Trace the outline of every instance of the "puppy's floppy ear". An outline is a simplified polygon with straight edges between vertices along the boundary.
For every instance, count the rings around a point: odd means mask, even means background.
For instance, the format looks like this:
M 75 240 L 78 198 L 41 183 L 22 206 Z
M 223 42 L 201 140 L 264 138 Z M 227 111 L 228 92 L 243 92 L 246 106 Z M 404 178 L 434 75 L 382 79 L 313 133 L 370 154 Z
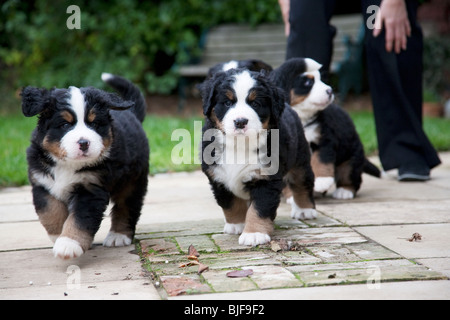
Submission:
M 226 77 L 226 73 L 220 72 L 213 76 L 213 78 L 205 80 L 203 83 L 198 85 L 197 87 L 199 90 L 202 97 L 203 105 L 203 114 L 208 117 L 211 115 L 211 112 L 215 104 L 214 100 L 217 86 L 219 85 L 222 80 Z
M 283 112 L 285 108 L 286 100 L 286 95 L 285 91 L 281 88 L 277 87 L 270 79 L 270 73 L 268 76 L 266 71 L 262 70 L 258 75 L 258 79 L 261 83 L 265 91 L 269 95 L 271 104 L 270 109 L 271 107 L 270 123 L 273 127 L 277 127 L 280 120 Z
M 109 109 L 114 110 L 123 111 L 121 110 L 126 110 L 134 106 L 135 104 L 134 102 L 122 99 L 118 94 L 106 92 L 95 88 L 90 87 L 84 89 L 84 93 L 88 101 L 92 103 L 99 103 Z
M 22 110 L 23 114 L 27 117 L 31 117 L 39 114 L 49 107 L 51 99 L 50 98 L 50 91 L 46 89 L 32 87 L 24 87 L 21 93 L 22 101 Z

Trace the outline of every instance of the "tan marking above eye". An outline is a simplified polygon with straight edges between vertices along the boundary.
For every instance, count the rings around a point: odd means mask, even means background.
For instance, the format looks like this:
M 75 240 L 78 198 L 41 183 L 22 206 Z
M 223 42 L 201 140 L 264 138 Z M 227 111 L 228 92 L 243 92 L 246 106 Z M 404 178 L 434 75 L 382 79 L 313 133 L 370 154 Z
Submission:
M 73 123 L 74 121 L 74 116 L 68 111 L 62 111 L 61 113 L 61 117 L 66 121 L 69 123 Z
M 233 91 L 229 90 L 228 89 L 225 93 L 226 97 L 230 100 L 232 101 L 235 100 L 235 96 Z
M 96 118 L 96 114 L 94 110 L 90 110 L 87 118 L 88 122 L 92 123 L 95 119 Z
M 248 101 L 250 102 L 254 101 L 257 97 L 257 93 L 256 90 L 252 90 L 249 94 L 248 97 Z

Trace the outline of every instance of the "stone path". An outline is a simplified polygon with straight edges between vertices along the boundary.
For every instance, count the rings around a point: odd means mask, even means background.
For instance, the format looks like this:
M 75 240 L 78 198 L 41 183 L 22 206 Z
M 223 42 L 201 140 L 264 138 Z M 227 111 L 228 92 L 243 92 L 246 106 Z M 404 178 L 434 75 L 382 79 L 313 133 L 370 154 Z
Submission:
M 222 235 L 223 216 L 213 197 L 206 179 L 201 172 L 160 175 L 151 178 L 149 190 L 137 232 L 136 245 L 123 248 L 105 248 L 100 245 L 109 230 L 110 218 L 105 218 L 95 240 L 93 248 L 80 258 L 69 261 L 61 261 L 51 256 L 51 244 L 37 218 L 32 205 L 30 187 L 0 190 L 0 299 L 235 299 L 450 299 L 450 157 L 450 153 L 442 153 L 441 157 L 444 163 L 432 173 L 432 180 L 426 183 L 397 183 L 393 172 L 382 181 L 365 175 L 359 196 L 352 201 L 338 201 L 328 197 L 317 199 L 318 219 L 308 221 L 291 220 L 289 206 L 283 203 L 279 208 L 275 232 L 269 245 L 252 248 L 238 246 L 238 236 Z M 199 274 L 198 265 L 179 267 L 190 262 L 186 255 L 191 244 L 199 251 L 198 261 L 209 269 Z M 251 270 L 253 274 L 240 278 L 229 278 L 226 273 L 236 270 Z M 417 241 L 407 241 L 416 232 L 423 238 Z

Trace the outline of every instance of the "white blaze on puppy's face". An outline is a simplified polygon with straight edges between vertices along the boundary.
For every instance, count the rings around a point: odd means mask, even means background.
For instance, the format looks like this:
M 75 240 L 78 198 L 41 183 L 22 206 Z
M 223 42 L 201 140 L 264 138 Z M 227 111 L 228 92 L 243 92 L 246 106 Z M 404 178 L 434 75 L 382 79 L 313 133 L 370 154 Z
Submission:
M 69 161 L 95 162 L 102 153 L 104 146 L 102 138 L 96 131 L 88 127 L 85 122 L 86 112 L 85 98 L 79 88 L 74 87 L 70 87 L 70 92 L 71 96 L 69 99 L 69 104 L 76 116 L 76 121 L 71 130 L 67 132 L 61 140 L 61 147 L 64 151 L 66 155 L 64 160 Z
M 250 129 L 252 133 L 258 132 L 263 129 L 263 126 L 259 116 L 253 108 L 247 103 L 247 99 L 252 88 L 255 87 L 256 82 L 247 70 L 234 76 L 235 81 L 232 87 L 236 97 L 235 105 L 230 107 L 223 119 L 223 126 L 226 134 L 232 135 L 241 134 L 246 134 Z M 240 120 L 247 120 L 247 124 L 242 128 L 236 128 L 236 121 Z
M 227 71 L 233 69 L 237 69 L 238 67 L 238 62 L 234 60 L 233 60 L 229 61 L 230 62 L 224 64 L 223 67 L 222 71 L 226 72 Z

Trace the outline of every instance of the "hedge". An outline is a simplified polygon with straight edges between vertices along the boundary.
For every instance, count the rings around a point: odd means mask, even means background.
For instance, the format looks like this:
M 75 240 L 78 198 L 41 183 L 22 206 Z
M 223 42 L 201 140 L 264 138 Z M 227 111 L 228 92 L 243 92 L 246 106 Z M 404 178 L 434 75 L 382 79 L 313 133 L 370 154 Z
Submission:
M 6 0 L 0 6 L 0 82 L 15 88 L 27 85 L 48 87 L 87 86 L 102 86 L 99 76 L 104 71 L 120 74 L 135 81 L 148 93 L 169 93 L 176 88 L 178 77 L 176 68 L 199 54 L 199 39 L 208 28 L 221 23 L 249 23 L 255 25 L 262 22 L 281 22 L 281 15 L 277 0 L 158 0 L 146 1 L 142 0 L 84 1 L 68 0 L 57 1 L 43 0 L 28 1 Z M 77 5 L 80 10 L 80 29 L 69 29 L 66 21 L 73 16 L 66 12 L 69 5 Z

